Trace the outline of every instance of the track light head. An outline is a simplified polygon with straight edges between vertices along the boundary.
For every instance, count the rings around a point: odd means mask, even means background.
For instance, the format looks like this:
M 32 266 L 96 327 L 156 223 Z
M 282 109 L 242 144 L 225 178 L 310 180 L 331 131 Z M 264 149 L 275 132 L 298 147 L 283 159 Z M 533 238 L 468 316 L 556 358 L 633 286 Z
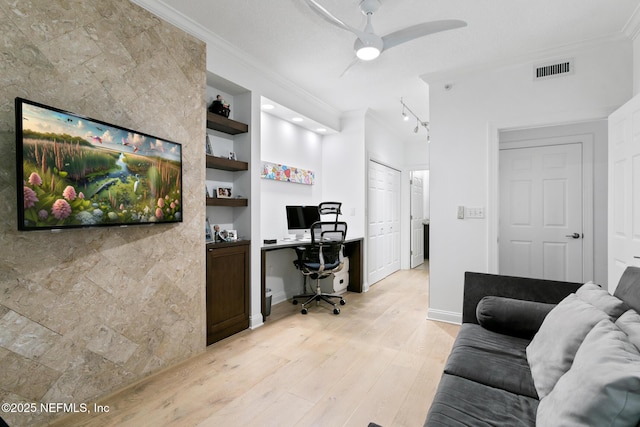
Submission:
M 424 127 L 427 132 L 427 141 L 429 141 L 429 122 L 425 121 L 421 121 L 419 117 L 404 103 L 403 98 L 401 98 L 400 101 L 402 105 L 402 116 L 404 121 L 408 121 L 409 117 L 406 112 L 410 113 L 412 116 L 416 118 L 416 125 L 413 130 L 416 135 L 419 131 L 420 126 Z

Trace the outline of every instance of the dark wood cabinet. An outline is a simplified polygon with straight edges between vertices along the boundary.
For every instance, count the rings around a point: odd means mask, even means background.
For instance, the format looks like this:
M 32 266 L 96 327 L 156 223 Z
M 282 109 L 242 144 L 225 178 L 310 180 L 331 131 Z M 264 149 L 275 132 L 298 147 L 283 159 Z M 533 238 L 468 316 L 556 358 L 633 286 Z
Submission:
M 216 243 L 207 245 L 206 266 L 206 302 L 207 324 L 207 346 L 243 330 L 249 328 L 250 300 L 250 258 L 249 253 L 250 241 Z

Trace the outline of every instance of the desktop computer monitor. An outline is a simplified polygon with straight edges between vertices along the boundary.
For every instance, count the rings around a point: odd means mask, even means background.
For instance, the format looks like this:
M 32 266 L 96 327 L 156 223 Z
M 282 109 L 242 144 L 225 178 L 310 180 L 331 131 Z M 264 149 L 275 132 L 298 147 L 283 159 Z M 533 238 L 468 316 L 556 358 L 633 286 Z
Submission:
M 305 233 L 309 232 L 311 225 L 315 222 L 320 221 L 320 216 L 318 206 L 286 206 L 287 226 L 289 234 L 295 234 L 297 239 L 303 238 Z

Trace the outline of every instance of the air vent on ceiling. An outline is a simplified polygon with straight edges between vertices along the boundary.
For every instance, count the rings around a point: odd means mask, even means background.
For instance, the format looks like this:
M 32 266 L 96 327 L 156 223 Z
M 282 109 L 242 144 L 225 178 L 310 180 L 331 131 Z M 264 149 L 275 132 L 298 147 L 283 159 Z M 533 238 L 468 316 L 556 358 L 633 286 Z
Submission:
M 556 61 L 549 63 L 541 64 L 534 66 L 533 72 L 533 76 L 534 80 L 548 79 L 549 78 L 556 77 L 573 74 L 574 72 L 574 68 L 573 59 L 567 59 L 569 60 Z

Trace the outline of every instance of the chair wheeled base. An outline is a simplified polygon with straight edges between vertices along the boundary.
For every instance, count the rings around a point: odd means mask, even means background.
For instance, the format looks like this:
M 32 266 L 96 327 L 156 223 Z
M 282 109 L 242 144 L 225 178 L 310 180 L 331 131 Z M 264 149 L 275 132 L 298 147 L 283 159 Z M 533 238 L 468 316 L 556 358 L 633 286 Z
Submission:
M 341 306 L 347 303 L 341 295 L 334 294 L 330 294 L 322 293 L 320 287 L 318 280 L 318 285 L 315 294 L 308 294 L 298 295 L 294 296 L 292 302 L 294 305 L 298 304 L 298 299 L 306 299 L 306 301 L 301 304 L 301 313 L 305 314 L 309 313 L 307 308 L 311 302 L 316 301 L 316 305 L 320 305 L 320 301 L 324 301 L 333 306 L 333 313 L 337 315 L 340 314 L 340 310 L 337 305 L 331 298 L 338 299 Z

